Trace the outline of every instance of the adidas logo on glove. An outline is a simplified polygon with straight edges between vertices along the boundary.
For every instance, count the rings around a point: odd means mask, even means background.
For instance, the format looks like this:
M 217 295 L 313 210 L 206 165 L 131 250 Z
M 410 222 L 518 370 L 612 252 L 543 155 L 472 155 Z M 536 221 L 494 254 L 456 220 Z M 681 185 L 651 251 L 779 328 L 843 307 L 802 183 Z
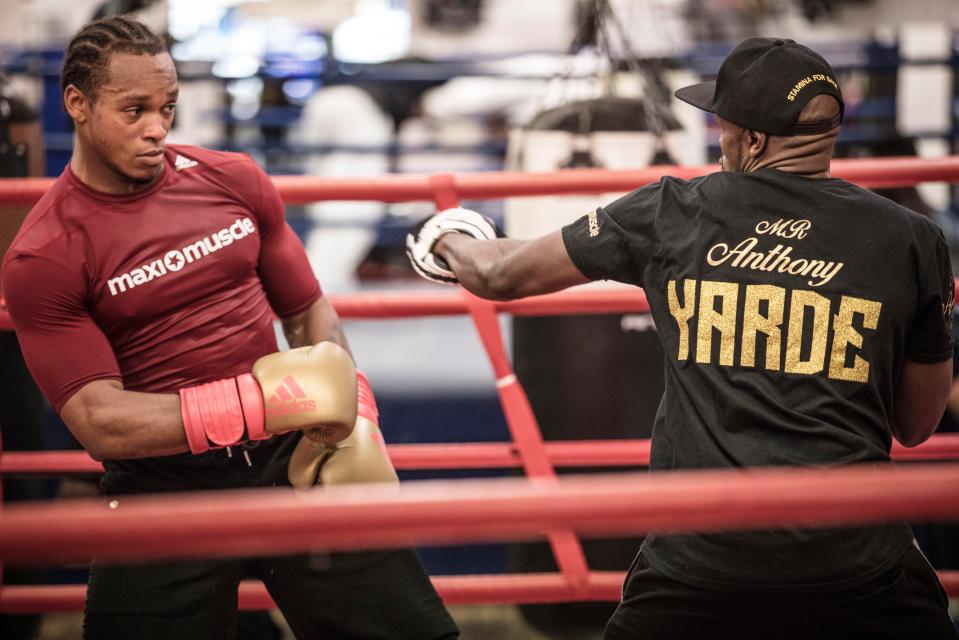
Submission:
M 273 417 L 316 411 L 316 402 L 309 398 L 293 377 L 291 375 L 286 377 L 267 400 L 265 404 L 266 416 Z

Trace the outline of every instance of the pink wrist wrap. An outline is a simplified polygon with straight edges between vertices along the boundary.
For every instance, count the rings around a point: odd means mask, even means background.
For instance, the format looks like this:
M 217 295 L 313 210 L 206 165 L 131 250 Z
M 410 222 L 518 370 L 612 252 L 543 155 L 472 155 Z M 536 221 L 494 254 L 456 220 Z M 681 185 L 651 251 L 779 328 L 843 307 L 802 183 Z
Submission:
M 378 426 L 378 411 L 374 395 L 367 378 L 359 369 L 356 370 L 357 384 L 357 415 L 366 418 Z
M 247 439 L 265 439 L 264 404 L 258 384 L 249 373 L 236 378 L 229 378 L 191 387 L 180 389 L 181 411 L 186 436 L 191 452 L 195 454 L 206 452 L 212 447 L 222 447 L 235 445 Z
M 265 431 L 265 408 L 263 395 L 258 382 L 251 374 L 242 374 L 236 378 L 236 384 L 246 425 L 247 439 L 252 440 L 263 440 L 272 437 Z

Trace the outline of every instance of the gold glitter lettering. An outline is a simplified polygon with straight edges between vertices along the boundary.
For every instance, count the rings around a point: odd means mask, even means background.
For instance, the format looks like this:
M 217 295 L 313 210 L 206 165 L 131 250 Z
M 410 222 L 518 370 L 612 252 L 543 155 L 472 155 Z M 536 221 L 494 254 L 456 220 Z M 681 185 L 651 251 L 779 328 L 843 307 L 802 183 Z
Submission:
M 718 365 L 733 366 L 736 337 L 736 315 L 739 286 L 735 283 L 708 281 L 702 281 L 700 288 L 699 314 L 697 332 L 696 359 L 698 363 L 709 363 L 711 359 L 713 329 L 718 330 L 720 334 L 720 347 Z M 722 311 L 715 311 L 715 302 L 718 297 L 721 301 Z
M 686 279 L 683 286 L 684 291 L 683 298 L 685 306 L 681 306 L 678 300 L 675 280 L 669 280 L 667 288 L 668 305 L 671 313 L 676 320 L 679 332 L 678 360 L 683 361 L 687 359 L 689 354 L 689 322 L 695 312 L 695 295 L 696 279 Z
M 785 297 L 785 288 L 771 285 L 746 285 L 743 324 L 742 345 L 740 359 L 741 366 L 754 367 L 757 337 L 758 332 L 765 334 L 765 369 L 779 371 L 782 345 L 781 334 L 781 327 L 784 315 Z M 768 313 L 764 316 L 760 311 L 760 303 L 763 299 L 768 302 Z
M 813 374 L 820 372 L 824 368 L 830 309 L 829 300 L 818 293 L 804 290 L 793 290 L 791 297 L 784 371 L 788 373 Z M 808 361 L 801 358 L 801 349 L 804 333 L 806 329 L 804 320 L 806 307 L 813 309 L 813 320 L 811 330 L 811 350 Z
M 843 296 L 841 300 L 839 310 L 834 319 L 833 329 L 834 334 L 828 376 L 833 379 L 864 383 L 868 382 L 870 363 L 857 354 L 853 355 L 854 363 L 852 367 L 845 366 L 848 344 L 860 349 L 863 345 L 863 336 L 851 326 L 855 314 L 861 314 L 863 318 L 863 329 L 877 329 L 881 308 L 880 302 L 847 296 Z

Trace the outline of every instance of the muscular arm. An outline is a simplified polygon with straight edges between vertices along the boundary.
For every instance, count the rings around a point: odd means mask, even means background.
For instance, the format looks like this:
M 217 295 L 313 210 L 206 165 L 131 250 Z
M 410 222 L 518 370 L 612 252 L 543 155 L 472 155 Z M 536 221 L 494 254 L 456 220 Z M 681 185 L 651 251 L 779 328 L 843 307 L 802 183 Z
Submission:
M 952 359 L 937 363 L 927 364 L 906 360 L 895 396 L 891 426 L 893 434 L 897 440 L 905 446 L 912 447 L 922 443 L 932 435 L 939 423 L 949 398 L 952 374 Z
M 61 416 L 74 435 L 95 460 L 126 459 L 169 455 L 189 451 L 181 415 L 180 399 L 178 395 L 134 392 L 124 390 L 120 382 L 113 380 L 98 380 L 85 385 L 66 402 L 61 411 Z M 337 315 L 326 298 L 322 296 L 303 312 L 282 321 L 284 332 L 292 349 L 330 340 L 350 352 Z
M 285 336 L 291 348 L 305 346 L 325 341 L 332 341 L 350 352 L 349 346 L 342 329 L 340 321 L 336 312 L 325 296 L 320 296 L 311 306 L 301 313 L 282 320 L 282 325 Z
M 330 341 L 351 352 L 336 313 L 322 293 L 303 245 L 286 221 L 283 203 L 273 183 L 261 169 L 251 164 L 261 195 L 256 212 L 263 231 L 260 260 L 258 271 L 269 300 L 276 314 L 281 317 L 283 331 L 290 347 L 295 348 Z M 302 311 L 302 301 L 313 299 L 312 303 Z
M 84 295 L 85 286 L 78 274 L 79 270 L 57 262 L 57 252 L 46 256 L 21 256 L 6 263 L 3 273 L 3 288 L 8 297 L 9 308 L 26 361 L 35 380 L 76 438 L 95 460 L 121 459 L 173 454 L 189 450 L 181 420 L 178 395 L 132 392 L 123 389 L 119 367 L 108 339 L 86 309 Z M 44 282 L 43 288 L 35 286 L 38 281 Z
M 524 241 L 513 239 L 477 240 L 462 234 L 447 234 L 440 238 L 432 251 L 447 260 L 460 283 L 474 295 L 495 300 L 505 300 L 549 293 L 590 281 L 576 267 L 569 256 L 560 230 L 531 241 Z
M 954 419 L 959 420 L 959 378 L 953 380 L 950 390 L 948 405 L 948 411 Z
M 97 380 L 80 388 L 62 407 L 61 416 L 72 432 L 92 457 L 99 460 L 140 458 L 174 454 L 189 451 L 181 415 L 180 399 L 178 395 L 134 392 L 124 390 L 120 382 L 115 380 Z M 350 351 L 335 311 L 324 296 L 320 296 L 305 310 L 282 321 L 284 332 L 292 349 L 329 340 Z M 109 348 L 104 338 L 102 348 Z
M 116 460 L 168 455 L 189 451 L 180 411 L 180 401 L 178 395 L 126 391 L 117 380 L 97 380 L 83 386 L 62 407 L 60 415 L 72 433 L 95 460 Z
M 75 436 L 94 459 L 126 459 L 169 455 L 189 451 L 181 415 L 181 403 L 178 395 L 134 392 L 124 390 L 120 382 L 113 380 L 99 380 L 86 384 L 66 402 L 61 411 L 61 416 Z M 282 321 L 284 332 L 292 349 L 330 340 L 350 352 L 336 312 L 325 297 L 321 296 L 304 311 Z

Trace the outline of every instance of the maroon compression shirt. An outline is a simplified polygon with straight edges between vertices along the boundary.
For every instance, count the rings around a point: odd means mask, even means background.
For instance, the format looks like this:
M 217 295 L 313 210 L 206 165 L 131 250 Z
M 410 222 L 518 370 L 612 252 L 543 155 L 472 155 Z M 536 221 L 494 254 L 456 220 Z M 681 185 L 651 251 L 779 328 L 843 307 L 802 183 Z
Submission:
M 271 311 L 284 318 L 305 310 L 322 294 L 301 243 L 286 223 L 281 199 L 268 176 L 246 155 L 210 151 L 194 147 L 166 145 L 164 174 L 150 188 L 132 195 L 107 195 L 88 188 L 67 168 L 27 217 L 4 259 L 2 288 L 29 367 L 40 388 L 57 411 L 80 387 L 96 379 L 120 379 L 127 390 L 174 393 L 180 387 L 246 373 L 258 357 L 277 350 Z

